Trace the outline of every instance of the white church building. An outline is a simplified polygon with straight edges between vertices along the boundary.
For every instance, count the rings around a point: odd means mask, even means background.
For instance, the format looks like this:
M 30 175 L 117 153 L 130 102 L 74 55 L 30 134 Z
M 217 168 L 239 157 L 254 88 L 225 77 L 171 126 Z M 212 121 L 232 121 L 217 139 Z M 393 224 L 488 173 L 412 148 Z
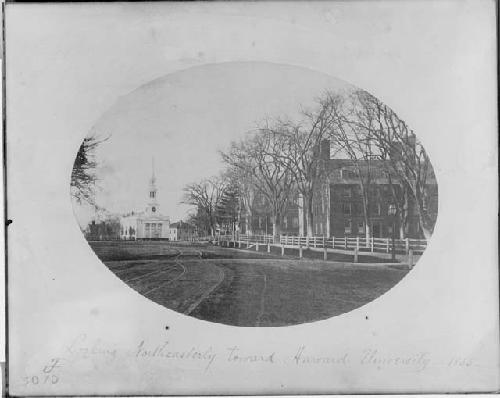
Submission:
M 168 240 L 170 236 L 170 220 L 168 216 L 163 216 L 160 212 L 159 208 L 156 184 L 156 180 L 153 166 L 153 171 L 149 185 L 147 205 L 145 211 L 140 213 L 132 212 L 120 217 L 120 237 L 125 240 L 160 239 Z

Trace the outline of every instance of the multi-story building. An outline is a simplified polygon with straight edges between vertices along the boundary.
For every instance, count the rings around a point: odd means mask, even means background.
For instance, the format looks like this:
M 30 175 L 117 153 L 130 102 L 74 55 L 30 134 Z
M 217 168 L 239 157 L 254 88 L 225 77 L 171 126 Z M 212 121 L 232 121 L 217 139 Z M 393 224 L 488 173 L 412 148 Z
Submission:
M 315 196 L 313 204 L 314 224 L 314 233 L 318 235 L 333 236 L 365 236 L 367 221 L 371 237 L 391 237 L 393 224 L 395 224 L 397 236 L 417 238 L 422 236 L 416 204 L 411 194 L 405 193 L 404 188 L 397 176 L 390 168 L 387 160 L 377 159 L 361 162 L 355 166 L 351 160 L 343 159 L 329 159 L 329 172 L 326 179 L 327 183 L 322 185 Z M 427 180 L 428 194 L 427 211 L 435 223 L 437 216 L 437 183 L 431 170 Z M 388 210 L 391 205 L 399 207 L 405 217 L 393 217 Z
M 371 237 L 391 237 L 394 224 L 396 234 L 400 237 L 420 238 L 422 236 L 416 204 L 412 195 L 405 191 L 404 187 L 388 161 L 376 158 L 354 162 L 349 159 L 330 159 L 329 143 L 324 141 L 320 154 L 326 159 L 326 172 L 314 195 L 312 207 L 313 211 L 313 235 L 326 237 L 337 236 L 366 236 L 367 222 Z M 289 235 L 305 235 L 305 215 L 303 209 L 303 202 L 299 194 L 297 200 L 290 205 L 281 222 L 281 233 Z M 252 211 L 251 224 L 252 228 L 248 229 L 243 225 L 242 231 L 249 230 L 254 234 L 272 233 L 272 222 L 269 209 L 265 200 L 260 200 Z M 437 217 L 438 196 L 437 183 L 431 166 L 427 178 L 427 188 L 428 194 L 425 205 L 426 211 L 434 223 Z M 394 217 L 389 214 L 389 207 L 392 205 L 398 208 L 403 217 Z

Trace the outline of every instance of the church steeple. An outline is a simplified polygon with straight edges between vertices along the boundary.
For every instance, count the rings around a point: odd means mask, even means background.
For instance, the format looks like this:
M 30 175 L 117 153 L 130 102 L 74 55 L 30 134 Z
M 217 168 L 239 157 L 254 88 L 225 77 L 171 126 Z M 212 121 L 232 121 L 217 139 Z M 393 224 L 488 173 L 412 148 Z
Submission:
M 152 176 L 150 182 L 151 185 L 154 185 L 156 181 L 155 172 L 154 156 L 153 158 L 152 156 Z
M 154 213 L 158 212 L 157 192 L 155 171 L 154 158 L 152 158 L 152 175 L 150 180 L 149 189 L 149 200 L 147 210 L 148 213 Z

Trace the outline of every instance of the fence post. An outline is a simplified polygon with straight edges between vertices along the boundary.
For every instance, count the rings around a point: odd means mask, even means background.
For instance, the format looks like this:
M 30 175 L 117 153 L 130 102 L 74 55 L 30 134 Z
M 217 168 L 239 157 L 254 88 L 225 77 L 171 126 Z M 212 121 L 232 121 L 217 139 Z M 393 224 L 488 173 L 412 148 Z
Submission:
M 344 239 L 344 248 L 347 249 L 347 236 L 345 236 Z
M 374 239 L 373 237 L 369 238 L 371 239 L 371 252 L 374 252 Z
M 306 239 L 306 246 L 308 249 L 310 245 L 309 240 L 309 236 L 307 236 Z
M 386 238 L 386 252 L 389 253 L 389 238 Z
M 322 241 L 323 248 L 324 247 L 326 247 L 325 242 L 325 236 L 323 236 Z
M 270 253 L 270 247 L 271 247 L 269 242 L 267 245 L 267 252 Z
M 241 241 L 242 240 L 238 241 L 238 247 L 241 248 Z
M 315 241 L 317 241 L 316 237 L 317 236 L 313 237 L 313 247 L 316 248 L 317 246 L 317 242 Z
M 354 263 L 357 263 L 358 261 L 358 248 L 356 248 L 354 252 Z
M 281 255 L 284 256 L 284 252 L 285 248 L 284 249 L 284 245 L 282 242 L 281 247 Z
M 336 248 L 335 247 L 335 238 L 336 237 L 332 236 L 332 249 Z
M 257 240 L 256 244 L 255 248 L 256 246 L 256 251 L 259 251 L 259 243 Z
M 356 239 L 356 250 L 359 250 L 359 236 L 357 236 Z
M 299 258 L 302 258 L 303 256 L 303 251 L 301 242 L 299 242 Z
M 413 267 L 413 261 L 414 263 L 413 255 L 413 251 L 411 248 L 408 253 L 408 268 L 411 270 Z
M 327 252 L 327 248 L 324 244 L 324 249 L 323 247 L 324 253 L 323 253 L 324 255 L 324 261 L 327 261 L 328 254 Z
M 406 238 L 405 241 L 405 250 L 408 255 L 409 253 L 410 248 L 409 243 L 409 238 Z

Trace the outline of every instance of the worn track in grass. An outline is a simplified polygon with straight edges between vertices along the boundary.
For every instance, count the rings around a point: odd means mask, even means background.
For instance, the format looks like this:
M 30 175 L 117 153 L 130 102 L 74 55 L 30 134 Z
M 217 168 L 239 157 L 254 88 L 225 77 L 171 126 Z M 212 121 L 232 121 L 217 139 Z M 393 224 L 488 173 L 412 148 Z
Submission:
M 255 253 L 223 249 L 211 246 L 176 246 L 171 244 L 151 245 L 145 251 L 143 246 L 137 245 L 136 259 L 130 259 L 134 254 L 134 248 L 129 246 L 122 252 L 120 246 L 107 247 L 103 261 L 116 275 L 136 291 L 149 299 L 170 309 L 204 320 L 239 326 L 283 326 L 324 319 L 350 311 L 371 301 L 387 291 L 406 275 L 407 271 L 380 266 L 370 268 L 315 260 L 284 259 L 273 254 Z M 126 260 L 107 260 L 104 258 L 125 258 Z

